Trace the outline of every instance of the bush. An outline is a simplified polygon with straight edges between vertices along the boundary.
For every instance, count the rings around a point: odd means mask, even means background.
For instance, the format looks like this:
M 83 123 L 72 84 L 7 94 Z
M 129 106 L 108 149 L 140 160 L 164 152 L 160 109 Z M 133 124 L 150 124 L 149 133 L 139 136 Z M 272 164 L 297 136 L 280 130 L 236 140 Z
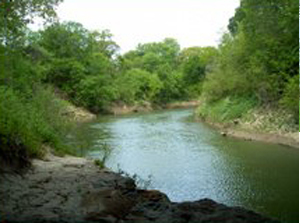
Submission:
M 293 115 L 297 123 L 299 123 L 299 118 L 298 120 L 299 112 L 299 75 L 297 75 L 290 79 L 289 78 L 289 82 L 286 85 L 283 95 L 282 99 L 280 100 L 280 104 L 285 108 L 290 111 Z
M 77 98 L 77 104 L 81 105 L 96 113 L 100 112 L 101 111 L 105 111 L 111 102 L 115 100 L 118 96 L 118 92 L 113 83 L 113 81 L 111 77 L 107 75 L 100 75 L 96 76 L 88 76 L 81 80 L 79 85 L 76 100 Z
M 3 152 L 16 147 L 13 145 L 24 147 L 30 157 L 42 156 L 43 152 L 41 148 L 43 144 L 47 144 L 55 148 L 57 152 L 67 152 L 68 148 L 63 144 L 63 136 L 68 128 L 67 121 L 62 118 L 60 114 L 62 107 L 52 92 L 50 88 L 38 87 L 30 99 L 24 98 L 21 93 L 14 90 L 8 87 L 2 86 L 0 88 L 0 124 L 1 128 L 0 131 L 1 141 L 5 146 L 0 148 Z M 14 153 L 11 150 L 10 153 Z

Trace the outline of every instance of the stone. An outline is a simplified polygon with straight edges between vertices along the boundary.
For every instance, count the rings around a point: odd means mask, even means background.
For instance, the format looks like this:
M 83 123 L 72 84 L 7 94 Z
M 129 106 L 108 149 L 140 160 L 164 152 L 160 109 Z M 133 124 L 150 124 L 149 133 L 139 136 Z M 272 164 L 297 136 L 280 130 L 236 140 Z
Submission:
M 221 132 L 221 135 L 224 137 L 228 136 L 227 135 L 227 133 L 225 132 Z
M 262 216 L 254 212 L 238 207 L 229 207 L 209 199 L 202 199 L 197 201 L 176 203 L 171 201 L 165 194 L 157 190 L 142 190 L 136 187 L 134 180 L 128 177 L 124 177 L 119 174 L 106 170 L 101 171 L 93 164 L 93 160 L 68 156 L 63 157 L 48 156 L 47 161 L 39 160 L 33 160 L 32 164 L 34 171 L 28 171 L 21 177 L 15 174 L 5 173 L 0 173 L 0 218 L 1 222 L 31 222 L 35 223 L 46 222 L 50 222 L 81 223 L 85 222 L 128 223 L 183 223 L 187 222 L 192 223 L 228 222 L 237 223 L 278 223 L 278 221 Z

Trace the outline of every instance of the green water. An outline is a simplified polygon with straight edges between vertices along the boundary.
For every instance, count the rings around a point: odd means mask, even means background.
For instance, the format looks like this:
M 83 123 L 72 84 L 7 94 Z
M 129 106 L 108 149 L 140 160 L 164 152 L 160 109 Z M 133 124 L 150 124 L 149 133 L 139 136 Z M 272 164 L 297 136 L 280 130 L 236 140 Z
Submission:
M 149 188 L 158 189 L 167 194 L 172 201 L 188 201 L 209 198 L 231 206 L 242 206 L 281 220 L 288 223 L 298 222 L 298 200 L 299 196 L 298 189 L 299 176 L 298 165 L 298 149 L 263 143 L 245 141 L 223 137 L 216 131 L 202 123 L 194 122 L 191 117 L 194 110 L 176 110 L 159 112 L 148 114 L 140 114 L 118 117 L 105 116 L 94 122 L 82 126 L 78 128 L 80 139 L 86 139 L 91 145 L 85 155 L 97 158 L 102 155 L 100 148 L 104 143 L 113 148 L 107 160 L 106 165 L 116 171 L 120 169 L 132 175 L 136 174 L 146 180 L 151 174 L 151 182 Z

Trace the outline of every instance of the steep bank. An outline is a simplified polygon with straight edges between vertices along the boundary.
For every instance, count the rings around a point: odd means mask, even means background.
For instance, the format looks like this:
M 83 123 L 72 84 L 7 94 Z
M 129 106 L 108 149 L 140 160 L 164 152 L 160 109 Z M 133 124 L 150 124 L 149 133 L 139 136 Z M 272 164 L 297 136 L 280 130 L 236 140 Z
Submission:
M 116 173 L 104 169 L 100 170 L 92 160 L 67 156 L 63 158 L 49 154 L 42 160 L 33 160 L 32 168 L 25 175 L 0 174 L 0 219 L 4 222 L 131 222 L 135 223 L 142 222 L 157 222 L 162 223 L 183 222 L 192 222 L 196 223 L 207 222 L 234 222 L 238 223 L 245 222 L 251 223 L 270 222 L 278 222 L 239 207 L 228 207 L 208 199 L 198 200 L 199 201 L 177 203 L 171 202 L 166 195 L 159 191 L 151 190 L 143 190 L 136 188 L 134 181 L 129 178 L 123 177 Z

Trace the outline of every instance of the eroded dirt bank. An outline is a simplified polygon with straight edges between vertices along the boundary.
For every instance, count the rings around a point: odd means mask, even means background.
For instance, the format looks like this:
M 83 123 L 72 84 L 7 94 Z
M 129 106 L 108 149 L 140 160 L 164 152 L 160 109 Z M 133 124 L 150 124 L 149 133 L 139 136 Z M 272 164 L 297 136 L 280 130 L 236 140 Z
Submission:
M 142 113 L 155 111 L 165 109 L 177 109 L 192 108 L 197 106 L 201 103 L 198 101 L 194 100 L 192 101 L 188 101 L 176 102 L 168 103 L 164 105 L 156 105 L 148 102 L 144 102 L 136 105 L 131 105 L 131 106 L 124 104 L 116 104 L 112 106 L 111 107 L 108 112 L 108 113 L 116 115 L 122 115 L 136 113 Z
M 238 223 L 245 222 L 250 223 L 277 222 L 248 210 L 236 207 L 228 207 L 208 199 L 204 199 L 192 202 L 175 203 L 170 201 L 166 195 L 161 192 L 153 190 L 145 190 L 137 189 L 133 180 L 129 178 L 123 177 L 116 173 L 106 170 L 101 170 L 96 166 L 92 160 L 67 156 L 63 158 L 49 155 L 43 160 L 33 160 L 33 164 L 31 169 L 26 174 L 22 175 L 7 173 L 1 173 L 0 178 L 0 218 L 1 222 L 109 222 L 127 222 L 138 223 L 146 222 L 169 223 L 176 222 L 180 223 L 191 222 L 196 223 L 207 222 L 234 222 Z
M 275 144 L 288 146 L 294 148 L 299 149 L 299 137 L 298 132 L 264 132 L 246 127 L 241 125 L 237 125 L 233 123 L 231 124 L 224 124 L 205 121 L 207 124 L 219 130 L 221 135 L 225 137 L 232 137 L 241 139 L 246 140 L 254 141 L 258 141 Z
M 277 144 L 283 145 L 299 149 L 299 138 L 298 127 L 292 126 L 294 127 L 289 126 L 284 120 L 282 121 L 280 116 L 272 113 L 273 112 L 255 112 L 255 111 L 249 114 L 252 116 L 249 122 L 242 119 L 236 119 L 230 122 L 219 122 L 208 119 L 209 118 L 204 119 L 200 117 L 195 113 L 194 114 L 195 120 L 198 121 L 203 122 L 219 130 L 222 135 L 226 137 L 228 136 L 252 141 L 259 141 L 268 143 Z M 280 126 L 276 121 L 281 122 Z

